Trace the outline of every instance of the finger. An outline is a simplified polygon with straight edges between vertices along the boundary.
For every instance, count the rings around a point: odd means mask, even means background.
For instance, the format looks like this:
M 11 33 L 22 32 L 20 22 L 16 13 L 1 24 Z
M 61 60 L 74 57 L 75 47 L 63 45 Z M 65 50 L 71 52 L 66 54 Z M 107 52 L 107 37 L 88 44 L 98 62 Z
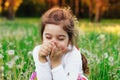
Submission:
M 43 49 L 48 52 L 50 52 L 51 51 L 49 47 L 47 46 L 43 46 Z
M 51 44 L 49 43 L 45 43 L 41 46 L 47 51 L 49 52 L 47 53 L 50 53 L 52 48 Z
M 50 56 L 53 57 L 55 53 L 55 45 L 52 49 Z
M 61 48 L 60 47 L 56 42 L 54 43 L 57 48 Z
M 47 43 L 46 42 L 44 46 L 48 47 L 46 48 L 49 49 L 49 51 L 51 51 L 53 46 L 51 42 Z
M 51 43 L 50 43 L 46 46 L 48 46 L 50 53 L 52 49 L 52 47 L 53 47 Z
M 40 56 L 47 56 L 49 54 L 48 51 L 47 51 L 43 48 L 41 48 L 39 52 Z
M 63 55 L 63 51 L 62 50 L 58 52 L 57 55 L 62 56 Z

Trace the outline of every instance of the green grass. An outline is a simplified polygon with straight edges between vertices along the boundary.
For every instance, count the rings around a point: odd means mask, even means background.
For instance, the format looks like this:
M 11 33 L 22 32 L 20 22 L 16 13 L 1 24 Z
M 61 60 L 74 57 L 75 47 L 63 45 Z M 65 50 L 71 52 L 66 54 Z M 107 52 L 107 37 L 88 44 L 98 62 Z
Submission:
M 33 60 L 32 55 L 30 54 L 33 49 L 36 45 L 40 44 L 39 29 L 39 25 L 40 19 L 32 18 L 24 18 L 16 19 L 13 21 L 9 21 L 5 19 L 1 18 L 3 19 L 0 19 L 0 76 L 0 80 L 29 80 L 29 78 L 31 74 L 34 70 L 35 68 Z M 88 76 L 89 80 L 119 80 L 120 78 L 120 31 L 118 27 L 120 27 L 120 20 L 104 20 L 100 23 L 92 23 L 87 20 L 80 20 L 79 28 L 81 28 L 80 33 L 79 41 L 78 43 L 81 50 L 83 54 L 87 57 L 90 70 L 90 74 L 86 76 Z M 11 51 L 11 53 L 15 53 L 13 55 L 9 55 L 7 51 Z M 111 31 L 109 29 L 111 26 L 113 30 Z M 108 28 L 108 30 L 110 31 L 107 31 Z

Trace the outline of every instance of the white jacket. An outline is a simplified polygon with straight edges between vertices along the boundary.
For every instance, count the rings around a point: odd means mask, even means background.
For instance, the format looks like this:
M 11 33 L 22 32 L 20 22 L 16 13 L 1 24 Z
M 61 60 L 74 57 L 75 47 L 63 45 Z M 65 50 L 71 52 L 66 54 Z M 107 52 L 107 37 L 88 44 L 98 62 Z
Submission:
M 33 51 L 33 57 L 35 64 L 36 69 L 37 77 L 38 80 L 77 80 L 78 76 L 78 74 L 83 75 L 82 64 L 82 60 L 80 51 L 74 46 L 73 47 L 72 51 L 67 52 L 62 58 L 62 64 L 57 67 L 53 69 L 51 69 L 50 65 L 50 61 L 48 56 L 47 58 L 48 62 L 44 63 L 40 62 L 38 59 L 38 54 L 40 47 L 40 45 L 39 45 L 35 47 Z

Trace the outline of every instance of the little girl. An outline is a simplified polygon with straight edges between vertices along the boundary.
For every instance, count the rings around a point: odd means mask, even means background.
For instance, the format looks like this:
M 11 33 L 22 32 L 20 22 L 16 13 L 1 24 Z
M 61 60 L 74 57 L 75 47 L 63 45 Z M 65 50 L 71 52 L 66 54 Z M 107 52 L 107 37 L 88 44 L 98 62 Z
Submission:
M 56 7 L 54 7 L 46 12 L 42 17 L 41 26 L 41 34 L 42 44 L 35 47 L 33 51 L 33 56 L 35 63 L 36 71 L 37 75 L 37 79 L 40 80 L 82 80 L 83 75 L 86 71 L 87 68 L 88 70 L 87 64 L 83 62 L 86 62 L 86 58 L 83 56 L 82 58 L 80 51 L 73 45 L 75 45 L 74 40 L 75 42 L 75 31 L 74 26 L 75 28 L 74 19 L 74 18 L 70 10 L 68 9 Z M 87 80 L 87 79 L 84 75 L 84 79 Z M 79 77 L 82 76 L 81 78 Z

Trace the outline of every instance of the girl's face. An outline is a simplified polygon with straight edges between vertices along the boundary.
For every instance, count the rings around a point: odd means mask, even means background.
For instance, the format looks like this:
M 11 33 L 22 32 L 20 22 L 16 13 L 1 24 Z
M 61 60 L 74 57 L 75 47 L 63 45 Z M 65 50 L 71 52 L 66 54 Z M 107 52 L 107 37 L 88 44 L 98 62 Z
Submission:
M 55 43 L 58 45 L 63 49 L 61 50 L 65 50 L 66 52 L 69 41 L 69 38 L 67 32 L 63 30 L 63 28 L 59 25 L 49 24 L 48 23 L 45 27 L 43 34 L 43 43 L 50 43 L 48 42 L 52 43 L 50 42 Z

